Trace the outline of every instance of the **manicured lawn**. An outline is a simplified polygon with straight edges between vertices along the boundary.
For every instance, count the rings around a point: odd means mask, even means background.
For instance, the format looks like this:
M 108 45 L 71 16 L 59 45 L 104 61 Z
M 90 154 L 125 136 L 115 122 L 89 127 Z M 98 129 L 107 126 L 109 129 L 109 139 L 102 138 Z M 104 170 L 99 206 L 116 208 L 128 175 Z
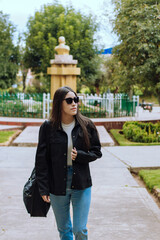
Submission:
M 119 129 L 111 129 L 110 131 L 113 136 L 120 146 L 149 146 L 156 145 L 160 145 L 160 143 L 159 142 L 155 143 L 157 142 L 151 143 L 144 143 L 132 142 L 125 138 L 124 135 L 119 133 L 119 132 L 123 130 Z
M 0 131 L 0 143 L 3 143 L 8 141 L 11 136 L 16 132 L 14 131 Z
M 151 192 L 153 188 L 157 188 L 160 189 L 160 169 L 156 169 L 158 170 L 140 170 L 139 175 L 142 178 L 146 185 L 149 189 Z
M 142 98 L 145 102 L 149 103 L 153 103 L 154 105 L 157 104 L 158 106 L 158 98 L 154 96 L 148 97 L 143 97 L 141 96 L 139 100 L 140 103 L 142 103 Z

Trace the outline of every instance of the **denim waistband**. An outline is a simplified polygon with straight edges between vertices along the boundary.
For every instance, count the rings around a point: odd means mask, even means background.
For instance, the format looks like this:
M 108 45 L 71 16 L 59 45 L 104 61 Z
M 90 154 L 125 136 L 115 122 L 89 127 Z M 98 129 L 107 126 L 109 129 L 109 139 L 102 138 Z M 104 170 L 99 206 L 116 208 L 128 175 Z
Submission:
M 67 168 L 68 171 L 72 171 L 73 169 L 73 167 L 68 165 Z

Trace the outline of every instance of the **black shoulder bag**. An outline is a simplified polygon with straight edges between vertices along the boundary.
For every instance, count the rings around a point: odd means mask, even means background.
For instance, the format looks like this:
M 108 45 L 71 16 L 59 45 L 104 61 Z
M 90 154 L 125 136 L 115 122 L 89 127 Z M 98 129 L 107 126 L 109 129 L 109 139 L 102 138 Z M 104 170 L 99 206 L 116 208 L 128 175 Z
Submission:
M 46 217 L 50 207 L 50 203 L 45 202 L 42 198 L 39 192 L 38 184 L 36 178 L 36 172 L 35 167 L 32 172 L 30 177 L 24 186 L 23 191 L 23 200 L 28 213 L 29 213 L 31 217 Z M 47 143 L 47 147 L 49 143 L 49 134 L 48 132 Z M 49 125 L 48 128 L 46 129 L 49 129 Z

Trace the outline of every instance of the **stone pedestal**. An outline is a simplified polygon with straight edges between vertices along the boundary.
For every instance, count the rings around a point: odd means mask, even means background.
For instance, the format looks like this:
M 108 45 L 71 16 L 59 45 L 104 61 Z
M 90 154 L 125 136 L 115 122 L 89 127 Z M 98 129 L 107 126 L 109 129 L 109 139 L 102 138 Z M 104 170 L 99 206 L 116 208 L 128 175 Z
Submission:
M 51 65 L 52 66 L 47 69 L 47 73 L 51 75 L 51 99 L 53 99 L 53 96 L 56 90 L 60 87 L 64 86 L 68 86 L 71 87 L 76 93 L 77 88 L 76 83 L 76 76 L 79 75 L 80 75 L 80 68 L 78 68 L 76 67 L 78 62 L 77 60 L 73 60 L 73 56 L 68 54 L 70 49 L 69 47 L 65 45 L 65 39 L 64 37 L 60 37 L 59 40 L 59 46 L 55 47 L 55 49 L 58 54 L 59 55 L 55 55 L 55 59 L 50 61 Z

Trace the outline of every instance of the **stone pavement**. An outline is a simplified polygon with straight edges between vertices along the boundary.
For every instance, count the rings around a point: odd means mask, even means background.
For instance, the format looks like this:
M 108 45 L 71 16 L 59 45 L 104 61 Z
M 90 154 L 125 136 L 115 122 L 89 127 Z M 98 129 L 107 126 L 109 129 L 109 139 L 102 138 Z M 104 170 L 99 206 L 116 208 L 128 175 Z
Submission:
M 115 156 L 129 168 L 142 168 L 152 167 L 157 168 L 155 167 L 160 167 L 160 147 L 159 145 L 155 146 L 139 146 L 138 147 L 134 146 L 130 146 L 126 147 L 122 146 L 119 146 L 115 148 L 108 148 L 108 150 L 111 154 Z
M 18 126 L 14 125 L 16 126 L 12 125 L 0 125 L 0 129 L 1 131 L 6 130 L 11 130 L 20 129 L 23 127 Z
M 12 146 L 25 146 L 30 147 L 37 146 L 38 140 L 39 126 L 29 126 L 31 127 L 26 127 L 18 137 L 12 142 Z
M 113 140 L 107 131 L 104 126 L 96 126 L 97 130 L 99 134 L 101 144 L 102 148 L 104 146 L 114 146 L 115 144 Z
M 159 146 L 147 147 L 106 147 L 102 148 L 103 154 L 102 158 L 90 164 L 93 182 L 92 193 L 92 200 L 88 224 L 89 232 L 89 240 L 96 240 L 100 239 L 105 240 L 160 240 L 160 210 L 145 188 L 139 186 L 130 173 L 127 167 L 134 166 L 147 166 L 151 165 L 160 166 L 159 160 L 160 152 Z M 36 149 L 35 147 L 0 147 L 0 190 L 1 194 L 0 203 L 0 239 L 3 240 L 59 240 L 52 209 L 50 209 L 47 218 L 31 218 L 27 213 L 24 206 L 22 196 L 22 192 L 24 184 L 28 178 L 34 165 L 34 160 Z
M 31 127 L 26 127 L 20 135 L 12 142 L 12 146 L 36 146 L 38 142 L 38 138 L 39 126 L 29 126 Z M 103 146 L 112 146 L 114 145 L 114 141 L 113 140 L 108 133 L 104 127 L 105 126 L 97 126 L 97 129 L 99 133 L 101 144 Z

